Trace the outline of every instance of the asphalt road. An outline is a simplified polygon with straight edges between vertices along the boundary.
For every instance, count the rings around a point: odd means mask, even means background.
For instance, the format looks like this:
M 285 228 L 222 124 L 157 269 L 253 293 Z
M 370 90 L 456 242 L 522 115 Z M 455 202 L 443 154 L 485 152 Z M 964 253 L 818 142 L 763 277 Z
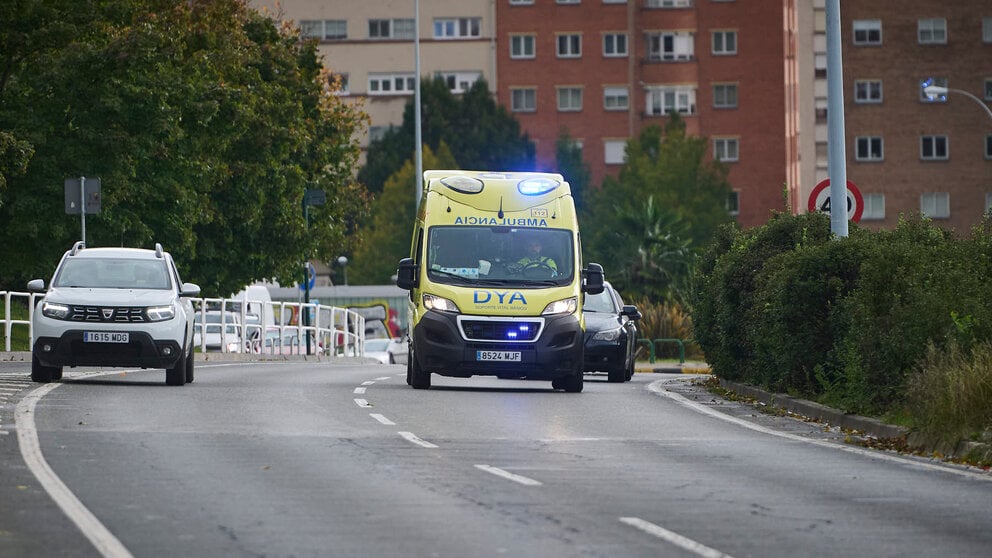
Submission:
M 614 384 L 590 375 L 580 395 L 551 391 L 549 383 L 474 378 L 463 380 L 434 377 L 434 388 L 422 392 L 406 386 L 403 366 L 310 363 L 197 364 L 195 384 L 167 388 L 162 371 L 115 372 L 101 376 L 68 369 L 63 383 L 43 386 L 26 381 L 28 364 L 5 363 L 0 372 L 0 556 L 306 557 L 311 556 L 600 556 L 604 557 L 711 556 L 987 556 L 992 544 L 992 474 L 843 444 L 845 434 L 819 425 L 755 413 L 749 406 L 716 399 L 681 375 L 637 374 L 630 383 Z

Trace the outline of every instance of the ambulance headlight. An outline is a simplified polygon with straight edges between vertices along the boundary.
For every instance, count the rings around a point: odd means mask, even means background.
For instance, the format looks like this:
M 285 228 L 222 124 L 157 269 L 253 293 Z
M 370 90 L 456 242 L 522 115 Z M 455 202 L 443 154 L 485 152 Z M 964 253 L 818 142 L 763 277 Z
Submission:
M 550 303 L 546 306 L 541 315 L 552 315 L 569 314 L 574 313 L 577 309 L 577 297 L 572 297 L 570 298 L 561 300 Z
M 545 194 L 557 188 L 561 184 L 556 180 L 544 177 L 536 177 L 523 180 L 517 184 L 519 192 L 524 195 L 533 196 Z
M 429 294 L 423 294 L 423 304 L 425 308 L 441 312 L 460 313 L 459 309 L 455 303 L 448 299 Z
M 484 183 L 476 178 L 465 176 L 452 176 L 441 179 L 441 183 L 447 187 L 457 192 L 468 194 L 475 194 L 480 193 L 483 189 Z

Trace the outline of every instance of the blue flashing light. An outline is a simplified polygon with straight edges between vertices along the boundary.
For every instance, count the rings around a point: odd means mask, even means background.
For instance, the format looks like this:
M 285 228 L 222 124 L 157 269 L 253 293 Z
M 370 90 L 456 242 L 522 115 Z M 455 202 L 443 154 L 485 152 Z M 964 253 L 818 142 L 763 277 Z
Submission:
M 518 183 L 518 190 L 521 194 L 531 196 L 541 195 L 555 190 L 560 184 L 557 180 L 541 177 L 534 177 L 523 180 Z

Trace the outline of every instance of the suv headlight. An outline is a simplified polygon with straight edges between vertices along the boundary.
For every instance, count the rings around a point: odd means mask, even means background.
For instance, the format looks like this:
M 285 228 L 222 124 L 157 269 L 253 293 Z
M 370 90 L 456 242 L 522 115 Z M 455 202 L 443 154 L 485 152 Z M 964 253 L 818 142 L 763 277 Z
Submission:
M 428 294 L 423 294 L 423 304 L 427 309 L 442 312 L 460 313 L 460 311 L 456 304 L 451 300 L 434 295 Z
M 618 340 L 621 334 L 622 329 L 620 328 L 613 329 L 602 331 L 595 333 L 592 337 L 592 339 L 602 341 L 614 341 Z
M 550 315 L 569 314 L 574 313 L 577 309 L 577 297 L 572 297 L 570 298 L 557 301 L 548 304 L 542 312 L 542 315 Z
M 174 318 L 176 314 L 176 309 L 174 303 L 173 305 L 157 307 L 149 307 L 147 310 L 147 314 L 149 321 L 154 322 L 169 320 Z
M 66 305 L 53 303 L 45 301 L 42 306 L 42 314 L 46 317 L 62 320 L 66 320 L 68 318 L 70 311 L 69 306 Z

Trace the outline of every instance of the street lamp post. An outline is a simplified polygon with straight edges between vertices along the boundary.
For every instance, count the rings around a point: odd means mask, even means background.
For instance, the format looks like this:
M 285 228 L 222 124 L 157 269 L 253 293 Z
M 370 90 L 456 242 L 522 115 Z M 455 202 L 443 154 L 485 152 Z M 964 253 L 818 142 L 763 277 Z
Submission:
M 343 278 L 343 282 L 346 287 L 348 285 L 347 274 L 347 268 L 348 258 L 344 256 L 340 256 L 337 260 L 338 264 L 342 267 Z
M 982 100 L 978 97 L 964 90 L 954 88 L 950 88 L 936 85 L 926 85 L 924 88 L 924 93 L 929 99 L 944 98 L 947 96 L 948 92 L 953 92 L 961 94 L 970 98 L 980 105 L 992 120 L 992 109 Z

